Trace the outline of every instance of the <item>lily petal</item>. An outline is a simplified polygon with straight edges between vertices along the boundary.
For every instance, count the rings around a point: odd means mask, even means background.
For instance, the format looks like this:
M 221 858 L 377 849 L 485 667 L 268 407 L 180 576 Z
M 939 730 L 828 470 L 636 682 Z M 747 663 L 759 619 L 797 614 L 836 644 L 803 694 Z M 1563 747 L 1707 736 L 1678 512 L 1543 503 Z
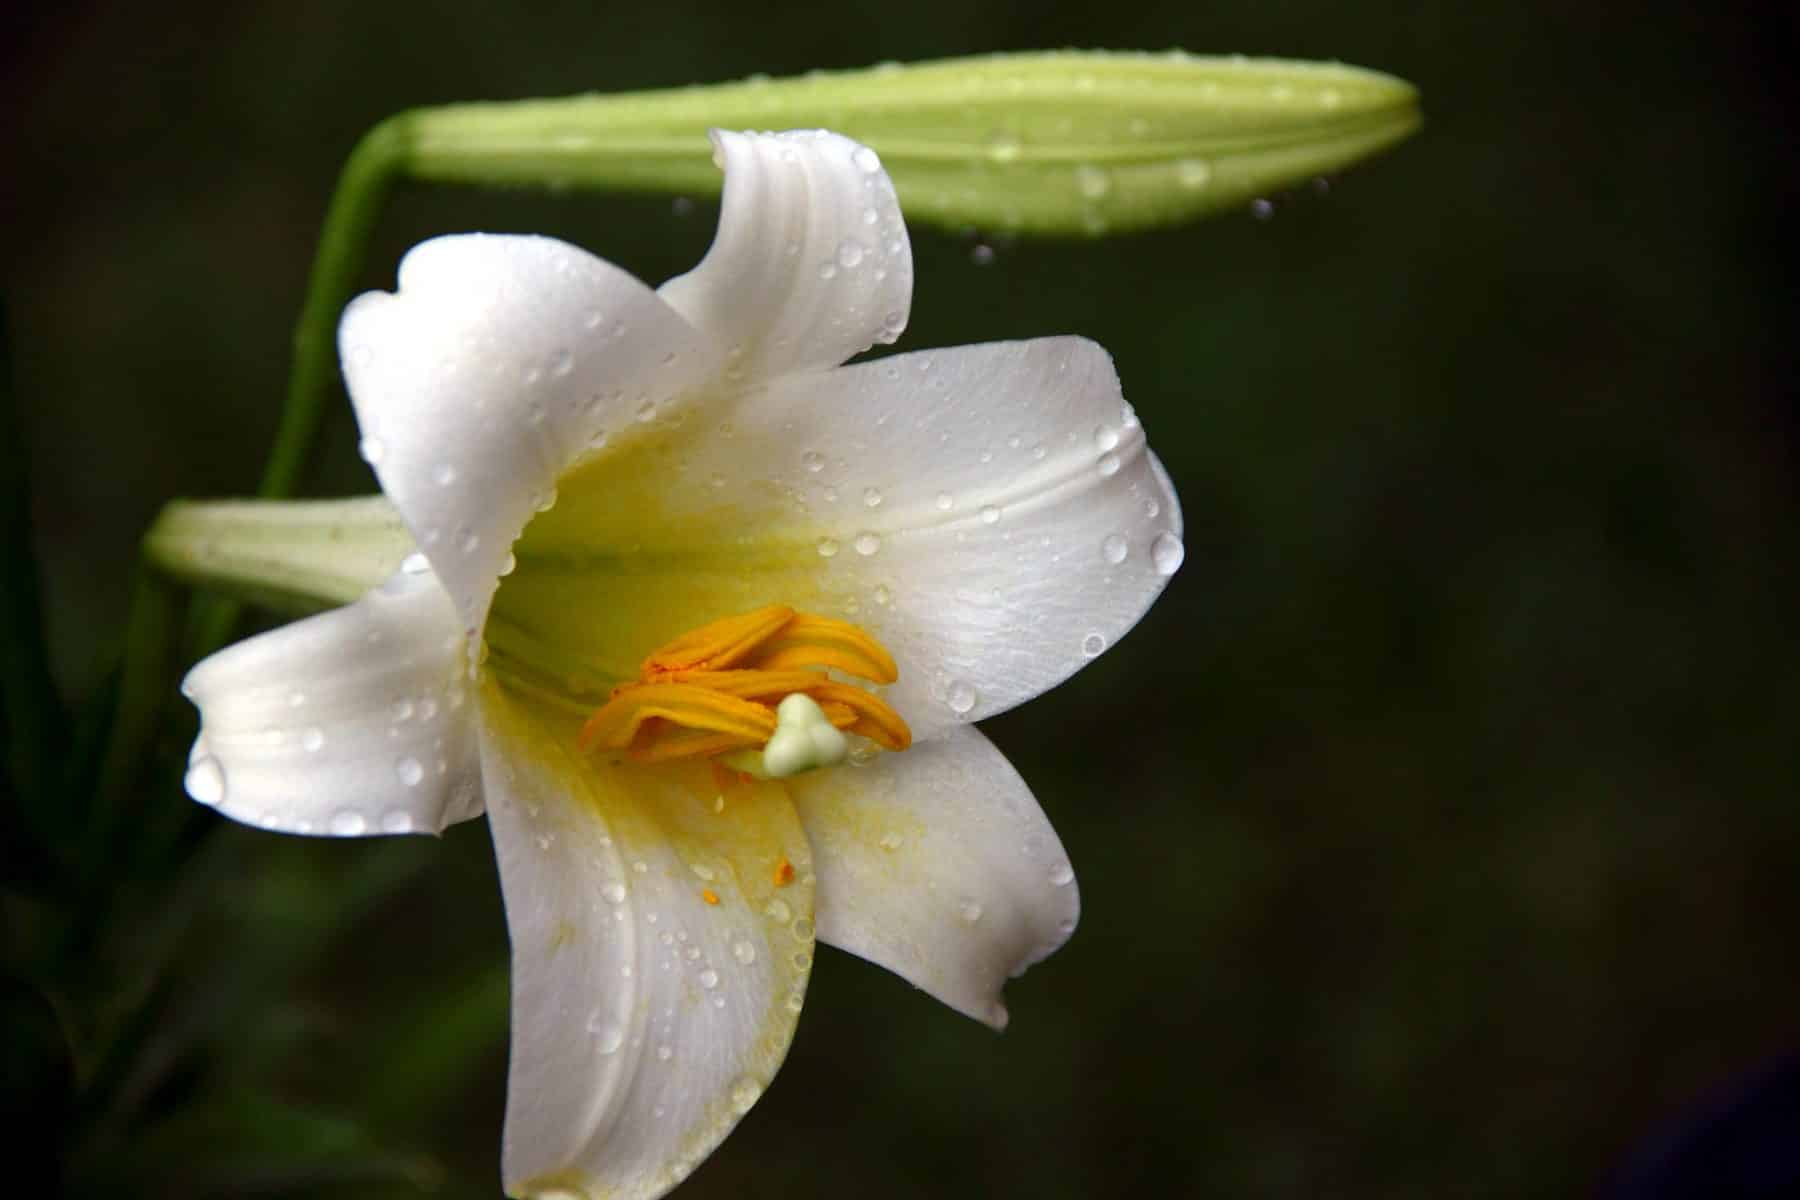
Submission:
M 624 656 L 727 613 L 778 602 L 855 621 L 894 653 L 900 681 L 883 694 L 923 741 L 943 729 L 999 712 L 1055 686 L 1125 634 L 1155 599 L 1182 560 L 1181 517 L 1173 488 L 1149 449 L 1105 351 L 1083 338 L 1053 338 L 902 355 L 822 373 L 790 376 L 717 407 L 717 421 L 695 422 L 665 456 L 697 485 L 644 498 L 654 479 L 631 473 L 584 469 L 567 482 L 563 503 L 530 527 L 519 556 L 533 568 L 508 581 L 508 614 L 602 676 L 630 677 L 636 662 Z M 592 569 L 558 569 L 580 559 Z
M 483 768 L 513 947 L 512 1044 L 503 1174 L 511 1195 L 648 1198 L 670 1189 L 719 1142 L 762 1093 L 786 1053 L 801 1005 L 813 953 L 811 857 L 791 802 L 781 785 L 732 782 L 719 806 L 719 787 L 705 766 L 649 771 L 576 754 L 577 719 L 548 717 L 489 684 L 483 691 Z
M 817 860 L 819 939 L 886 967 L 953 1008 L 1000 1030 L 1007 1022 L 1001 986 L 1060 947 L 1078 923 L 1079 899 L 1072 869 L 1050 824 L 1022 779 L 982 733 L 964 726 L 902 755 L 880 755 L 867 765 L 795 778 L 789 783 Z
M 467 235 L 434 239 L 414 248 L 401 263 L 397 293 L 367 293 L 350 304 L 340 325 L 340 348 L 367 460 L 451 595 L 469 632 L 479 629 L 515 538 L 536 510 L 552 501 L 558 476 L 608 435 L 657 423 L 679 408 L 672 402 L 717 370 L 703 339 L 645 285 L 618 268 L 568 244 L 542 237 Z
M 910 245 L 893 186 L 873 151 L 837 134 L 817 130 L 754 135 L 714 131 L 715 159 L 725 171 L 720 225 L 713 245 L 697 268 L 662 285 L 659 294 L 727 352 L 727 379 L 753 381 L 786 373 L 834 366 L 878 342 L 894 342 L 907 324 L 912 288 Z
M 448 596 L 418 559 L 415 570 L 404 570 L 354 604 L 303 620 L 233 645 L 201 662 L 185 678 L 182 691 L 201 709 L 201 732 L 191 753 L 185 786 L 193 797 L 244 823 L 290 832 L 345 836 L 385 833 L 438 832 L 450 823 L 479 815 L 482 809 L 472 710 L 462 682 L 467 669 L 461 625 Z

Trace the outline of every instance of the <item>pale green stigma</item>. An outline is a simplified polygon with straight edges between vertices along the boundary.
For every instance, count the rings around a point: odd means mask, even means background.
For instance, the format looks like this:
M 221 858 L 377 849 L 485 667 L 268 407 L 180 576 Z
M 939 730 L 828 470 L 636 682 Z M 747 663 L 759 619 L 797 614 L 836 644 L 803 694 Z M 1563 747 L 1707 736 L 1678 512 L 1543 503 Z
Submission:
M 762 779 L 781 779 L 819 768 L 841 764 L 848 758 L 849 741 L 831 722 L 817 702 L 804 693 L 794 693 L 785 697 L 776 708 L 777 729 L 761 751 L 747 750 L 721 756 L 724 764 Z

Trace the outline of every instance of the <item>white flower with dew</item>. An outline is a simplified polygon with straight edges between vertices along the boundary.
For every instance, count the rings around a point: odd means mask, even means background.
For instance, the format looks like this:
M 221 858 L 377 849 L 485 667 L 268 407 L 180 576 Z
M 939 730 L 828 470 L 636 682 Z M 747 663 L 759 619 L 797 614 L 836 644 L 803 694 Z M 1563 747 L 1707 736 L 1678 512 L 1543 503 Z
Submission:
M 972 723 L 1049 689 L 1126 633 L 1181 561 L 1178 503 L 1099 346 L 1070 337 L 960 347 L 839 365 L 904 328 L 913 284 L 909 244 L 893 188 L 872 151 L 830 132 L 714 135 L 726 179 L 719 233 L 699 267 L 654 289 L 569 244 L 532 236 L 457 236 L 422 243 L 403 260 L 397 292 L 363 295 L 344 314 L 340 344 L 366 456 L 418 550 L 358 602 L 239 643 L 195 666 L 183 687 L 203 714 L 186 786 L 229 817 L 274 830 L 327 835 L 432 832 L 487 812 L 500 867 L 513 953 L 512 1046 L 502 1172 L 513 1195 L 655 1197 L 682 1179 L 756 1101 L 789 1047 L 817 939 L 886 966 L 962 1013 L 1002 1028 L 1001 984 L 1059 947 L 1076 925 L 1079 898 L 1064 850 L 1025 784 Z

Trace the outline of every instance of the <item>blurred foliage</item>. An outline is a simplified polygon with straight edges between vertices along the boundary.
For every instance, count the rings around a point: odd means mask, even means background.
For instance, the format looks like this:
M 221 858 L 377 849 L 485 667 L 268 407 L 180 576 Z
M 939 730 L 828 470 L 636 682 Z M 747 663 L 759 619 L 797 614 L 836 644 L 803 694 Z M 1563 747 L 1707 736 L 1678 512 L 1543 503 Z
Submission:
M 1777 34 L 1728 9 L 1465 6 L 951 4 L 786 6 L 211 3 L 15 10 L 0 78 L 0 254 L 13 350 L 4 461 L 6 745 L 3 1017 L 6 1120 L 38 1138 L 14 1186 L 117 1196 L 484 1196 L 496 1192 L 506 1036 L 505 935 L 489 848 L 478 824 L 436 841 L 306 842 L 228 826 L 179 794 L 191 718 L 178 704 L 110 808 L 90 811 L 140 531 L 167 497 L 251 491 L 287 376 L 287 341 L 334 171 L 364 128 L 415 104 L 643 87 L 1063 43 L 1345 58 L 1418 83 L 1433 124 L 1372 169 L 1272 201 L 1270 213 L 1104 243 L 1043 245 L 919 233 L 915 320 L 900 349 L 1077 330 L 1106 344 L 1186 504 L 1188 564 L 1142 627 L 1070 685 L 988 726 L 1044 800 L 1080 871 L 1087 912 L 1072 944 L 1011 988 L 1012 1029 L 999 1039 L 859 961 L 822 955 L 794 1051 L 778 1082 L 682 1196 L 1257 1194 L 1532 1196 L 1584 1189 L 1646 1129 L 1793 1044 L 1800 987 L 1788 930 L 1800 909 L 1795 749 L 1793 291 L 1774 247 L 1792 175 Z M 401 251 L 424 236 L 479 227 L 567 236 L 654 281 L 688 268 L 711 239 L 707 202 L 403 190 L 377 232 L 365 286 L 387 285 Z M 316 491 L 367 490 L 346 408 L 335 413 Z

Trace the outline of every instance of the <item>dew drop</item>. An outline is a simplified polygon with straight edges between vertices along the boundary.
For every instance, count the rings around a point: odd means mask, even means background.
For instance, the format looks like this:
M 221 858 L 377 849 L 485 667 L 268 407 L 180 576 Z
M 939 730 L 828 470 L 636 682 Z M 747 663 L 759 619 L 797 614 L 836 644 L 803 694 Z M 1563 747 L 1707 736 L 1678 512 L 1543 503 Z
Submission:
M 195 800 L 210 807 L 217 807 L 223 802 L 226 789 L 224 772 L 218 761 L 210 756 L 202 756 L 194 761 L 188 768 L 184 781 L 187 792 Z
M 414 825 L 411 813 L 404 809 L 395 807 L 386 810 L 381 819 L 381 827 L 384 832 L 391 834 L 402 834 L 412 832 Z
M 803 467 L 810 473 L 819 473 L 825 465 L 825 457 L 817 451 L 807 451 L 800 456 Z
M 747 940 L 737 940 L 732 947 L 732 952 L 735 958 L 740 964 L 749 965 L 756 961 L 756 950 L 753 944 Z
M 1020 157 L 1023 148 L 1020 138 L 1012 132 L 1002 130 L 990 134 L 986 142 L 987 156 L 996 163 L 1006 163 L 1014 161 Z
M 873 599 L 878 606 L 886 607 L 892 603 L 892 592 L 886 585 L 878 585 L 873 591 Z
M 950 493 L 946 492 L 939 492 L 935 499 L 935 505 L 939 511 L 948 511 L 953 505 L 954 501 Z
M 978 697 L 975 687 L 965 681 L 955 680 L 950 683 L 946 693 L 946 701 L 951 710 L 959 715 L 967 714 L 973 709 Z
M 426 573 L 429 569 L 429 562 L 422 553 L 415 552 L 405 556 L 400 565 L 400 569 L 404 574 L 415 575 Z
M 641 422 L 648 422 L 654 419 L 656 408 L 655 402 L 647 397 L 641 397 L 635 411 L 636 419 Z
M 759 1099 L 762 1091 L 761 1084 L 745 1076 L 734 1084 L 731 1091 L 731 1101 L 739 1113 L 747 1113 Z
M 862 244 L 852 239 L 846 239 L 837 247 L 836 258 L 838 265 L 848 270 L 856 268 L 864 259 L 866 252 Z
M 1107 563 L 1115 565 L 1123 562 L 1128 555 L 1129 551 L 1128 543 L 1122 535 L 1115 533 L 1106 537 L 1101 544 L 1101 550 L 1103 557 Z
M 1152 564 L 1159 575 L 1170 576 L 1181 566 L 1185 556 L 1185 550 L 1181 541 L 1173 533 L 1163 532 L 1154 539 L 1151 548 Z
M 298 708 L 304 706 L 307 701 L 306 694 L 302 691 L 297 690 L 290 693 L 288 697 L 288 703 L 291 708 Z
M 697 977 L 701 986 L 709 991 L 718 986 L 720 979 L 718 972 L 710 968 L 700 971 Z
M 970 248 L 969 256 L 972 264 L 978 266 L 988 266 L 994 262 L 996 255 L 995 249 L 990 244 L 979 242 Z
M 865 146 L 859 146 L 852 156 L 853 163 L 866 174 L 874 174 L 881 170 L 880 160 L 874 151 Z
M 309 727 L 302 733 L 301 742 L 303 749 L 309 752 L 317 752 L 325 745 L 325 737 L 321 729 L 317 727 Z
M 765 914 L 771 919 L 779 923 L 785 923 L 791 919 L 792 913 L 790 908 L 786 902 L 778 898 L 772 898 L 765 908 Z
M 571 373 L 574 363 L 573 355 L 568 349 L 561 349 L 554 354 L 551 361 L 551 374 L 555 377 L 565 377 Z
M 834 557 L 839 551 L 839 543 L 831 537 L 821 537 L 816 544 L 817 551 L 820 556 L 826 558 Z
M 990 504 L 982 507 L 980 511 L 980 518 L 984 524 L 992 525 L 999 521 L 1001 513 L 999 508 Z
M 626 900 L 627 890 L 622 881 L 612 880 L 602 886 L 601 893 L 608 902 L 615 905 L 621 904 Z
M 1253 217 L 1260 221 L 1267 221 L 1274 214 L 1274 204 L 1266 198 L 1258 198 L 1251 201 L 1250 212 Z
M 1177 180 L 1182 187 L 1194 190 L 1205 188 L 1212 178 L 1212 169 L 1208 163 L 1200 159 L 1184 159 L 1177 163 Z
M 855 549 L 858 554 L 864 556 L 872 556 L 880 550 L 881 540 L 877 534 L 865 531 L 857 535 L 853 543 Z
M 879 507 L 883 501 L 883 494 L 876 487 L 867 487 L 863 493 L 863 502 L 866 507 L 872 508 Z
M 361 813 L 349 808 L 343 808 L 336 811 L 330 819 L 329 828 L 334 835 L 343 836 L 356 836 L 365 832 L 367 825 L 365 818 Z
M 415 714 L 415 706 L 411 700 L 403 697 L 395 702 L 392 708 L 393 719 L 397 722 L 404 722 L 412 719 Z
M 1078 190 L 1085 199 L 1095 200 L 1105 197 L 1111 187 L 1111 178 L 1103 169 L 1090 165 L 1083 165 L 1076 168 L 1075 177 Z
M 1106 647 L 1106 639 L 1100 633 L 1091 633 L 1083 639 L 1081 650 L 1085 656 L 1091 658 L 1095 657 L 1102 653 Z
M 1102 455 L 1097 462 L 1097 470 L 1102 477 L 1110 477 L 1118 472 L 1122 463 L 1116 454 L 1109 452 Z
M 447 463 L 437 465 L 433 472 L 433 480 L 437 485 L 445 487 L 451 486 L 456 482 L 458 475 L 455 467 Z
M 400 759 L 395 766 L 396 775 L 404 785 L 410 787 L 419 785 L 424 777 L 424 767 L 417 758 L 408 756 Z
M 517 569 L 517 561 L 515 555 L 509 551 L 499 568 L 498 574 L 501 578 L 512 574 Z
M 359 443 L 359 453 L 364 460 L 371 465 L 376 465 L 381 462 L 385 454 L 385 444 L 377 437 L 364 437 Z
M 820 265 L 818 269 L 818 275 L 821 280 L 830 280 L 835 278 L 838 272 L 837 263 L 828 261 Z
M 1119 435 L 1117 431 L 1105 426 L 1097 427 L 1094 433 L 1094 442 L 1097 450 L 1104 453 L 1115 449 L 1119 443 Z
M 1070 864 L 1063 862 L 1054 866 L 1049 873 L 1049 882 L 1056 887 L 1065 887 L 1073 883 L 1075 877 L 1074 872 Z
M 460 549 L 465 554 L 472 554 L 480 547 L 480 536 L 472 531 L 464 533 L 460 543 Z
M 984 911 L 980 904 L 972 900 L 967 900 L 960 905 L 959 914 L 964 922 L 972 925 L 980 921 Z
M 812 939 L 814 935 L 814 926 L 812 921 L 805 917 L 798 917 L 792 924 L 790 928 L 794 937 L 803 941 Z
M 588 1024 L 588 1031 L 596 1037 L 596 1049 L 603 1055 L 611 1055 L 620 1049 L 624 1041 L 624 1032 L 620 1026 L 604 1020 L 597 1012 Z
M 899 834 L 890 831 L 883 834 L 878 843 L 881 849 L 891 852 L 897 850 L 903 844 L 903 840 Z
M 673 1054 L 672 1048 L 667 1043 L 656 1047 L 655 1053 L 656 1057 L 659 1061 L 666 1062 L 672 1058 Z

